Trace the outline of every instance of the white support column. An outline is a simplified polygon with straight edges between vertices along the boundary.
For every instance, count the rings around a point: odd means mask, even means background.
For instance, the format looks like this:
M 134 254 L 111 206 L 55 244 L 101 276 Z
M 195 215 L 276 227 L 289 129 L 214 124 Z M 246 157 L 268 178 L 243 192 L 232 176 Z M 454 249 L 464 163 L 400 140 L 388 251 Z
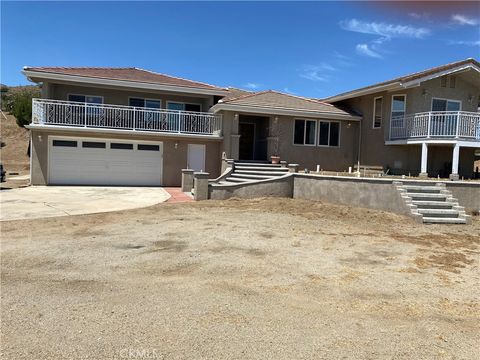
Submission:
M 452 164 L 452 172 L 450 175 L 450 179 L 453 180 L 458 180 L 459 178 L 458 172 L 459 160 L 459 156 L 460 146 L 457 144 L 455 144 L 453 149 Z
M 427 169 L 428 151 L 428 146 L 426 142 L 422 143 L 421 162 L 421 171 L 419 175 L 421 177 L 428 177 Z

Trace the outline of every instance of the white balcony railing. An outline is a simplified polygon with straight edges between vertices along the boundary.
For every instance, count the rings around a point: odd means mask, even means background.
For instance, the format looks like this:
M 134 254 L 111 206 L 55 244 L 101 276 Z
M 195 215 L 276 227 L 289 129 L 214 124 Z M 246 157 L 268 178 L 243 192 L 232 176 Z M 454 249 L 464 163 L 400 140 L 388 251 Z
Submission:
M 222 116 L 210 113 L 179 111 L 150 108 L 144 108 L 116 105 L 85 103 L 45 99 L 33 99 L 32 108 L 32 123 L 36 124 L 93 128 L 102 128 L 126 130 L 177 133 L 208 135 L 221 136 Z
M 390 125 L 390 140 L 417 138 L 442 138 L 451 139 L 480 140 L 480 113 L 458 111 L 452 112 L 438 112 L 432 111 L 412 114 L 408 114 L 403 116 L 392 117 Z

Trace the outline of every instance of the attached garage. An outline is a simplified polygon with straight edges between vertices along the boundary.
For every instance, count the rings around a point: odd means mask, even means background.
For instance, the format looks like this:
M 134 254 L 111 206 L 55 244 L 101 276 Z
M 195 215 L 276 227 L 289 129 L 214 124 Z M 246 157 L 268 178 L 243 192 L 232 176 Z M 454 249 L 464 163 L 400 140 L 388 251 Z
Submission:
M 49 155 L 48 183 L 54 185 L 104 185 L 147 186 L 162 186 L 163 147 L 163 142 L 134 141 L 111 139 L 71 137 L 49 137 L 48 151 Z

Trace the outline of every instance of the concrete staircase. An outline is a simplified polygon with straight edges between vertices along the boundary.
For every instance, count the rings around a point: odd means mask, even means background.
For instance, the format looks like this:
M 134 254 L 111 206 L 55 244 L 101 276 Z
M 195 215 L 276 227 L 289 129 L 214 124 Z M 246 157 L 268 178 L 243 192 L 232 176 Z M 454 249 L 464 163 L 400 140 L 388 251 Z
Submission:
M 453 197 L 451 192 L 447 190 L 445 184 L 439 183 L 409 183 L 395 182 L 397 189 L 401 194 L 407 205 L 410 209 L 413 216 L 422 220 L 423 223 L 465 224 L 470 223 L 470 217 L 465 213 L 465 209 L 459 205 L 458 200 Z
M 256 162 L 234 162 L 233 171 L 225 178 L 216 183 L 220 185 L 235 185 L 239 184 L 250 183 L 261 180 L 267 180 L 276 178 L 285 175 L 289 173 L 289 169 L 279 164 L 275 164 Z

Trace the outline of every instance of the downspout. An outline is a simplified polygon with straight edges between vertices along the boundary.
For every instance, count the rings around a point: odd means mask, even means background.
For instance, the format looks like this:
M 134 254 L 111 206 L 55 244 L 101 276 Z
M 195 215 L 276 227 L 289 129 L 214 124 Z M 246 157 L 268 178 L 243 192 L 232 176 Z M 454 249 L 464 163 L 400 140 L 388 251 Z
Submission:
M 359 135 L 358 142 L 357 161 L 357 168 L 358 172 L 360 172 L 361 154 L 362 136 L 362 130 L 363 116 L 361 120 L 359 123 Z

